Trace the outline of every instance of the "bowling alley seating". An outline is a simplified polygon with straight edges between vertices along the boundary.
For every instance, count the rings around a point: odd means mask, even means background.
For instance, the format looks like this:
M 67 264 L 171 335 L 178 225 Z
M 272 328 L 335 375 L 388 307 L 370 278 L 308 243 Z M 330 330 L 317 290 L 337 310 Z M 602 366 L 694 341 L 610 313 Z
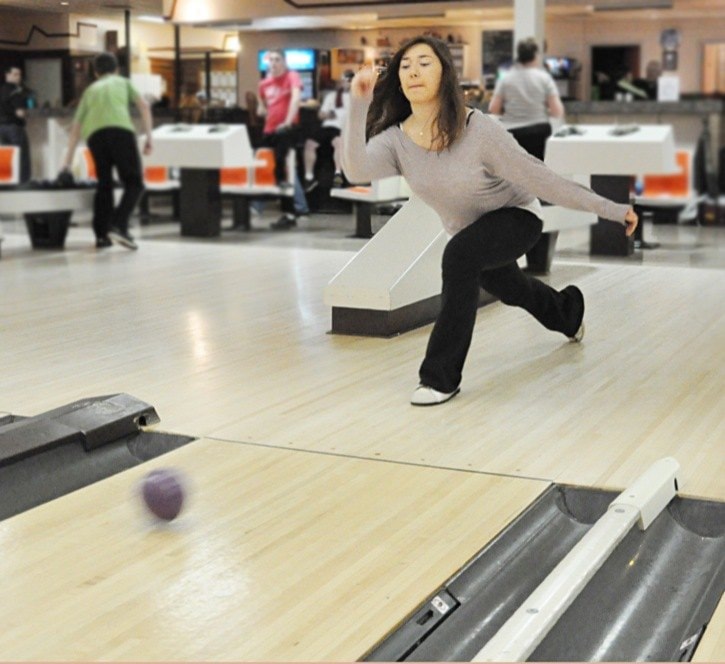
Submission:
M 11 186 L 17 185 L 19 181 L 19 161 L 20 151 L 18 147 L 12 146 L 0 146 L 0 187 Z M 0 252 L 3 239 L 2 231 L 0 226 Z
M 635 204 L 639 211 L 652 213 L 654 223 L 679 223 L 694 219 L 697 215 L 697 208 L 699 197 L 694 181 L 694 163 L 695 151 L 691 149 L 678 149 L 674 157 L 679 172 L 672 174 L 648 174 L 643 177 L 643 189 L 641 194 L 635 197 Z
M 172 205 L 172 218 L 178 220 L 179 218 L 179 195 L 180 183 L 178 179 L 172 177 L 171 169 L 165 166 L 144 166 L 144 182 L 145 190 L 139 202 L 139 210 L 142 223 L 148 223 L 152 218 L 150 210 L 150 198 L 155 195 L 171 195 Z
M 255 165 L 249 168 L 244 167 L 236 168 L 220 168 L 220 184 L 222 195 L 233 200 L 233 213 L 234 227 L 246 230 L 251 229 L 249 206 L 250 199 L 279 198 L 292 195 L 282 193 L 276 182 L 274 174 L 275 161 L 273 149 L 264 147 L 255 151 Z M 290 150 L 287 157 L 287 168 L 289 173 L 294 173 L 296 168 L 296 156 L 294 151 Z
M 76 180 L 83 182 L 95 182 L 97 178 L 95 163 L 89 148 L 85 146 L 79 146 L 76 149 L 71 167 L 71 170 Z
M 23 215 L 31 242 L 34 249 L 63 250 L 73 211 L 92 209 L 95 190 L 94 184 L 96 176 L 95 165 L 90 151 L 83 146 L 75 151 L 72 167 L 76 182 L 64 183 L 60 179 L 52 180 L 32 181 L 28 183 L 17 184 L 18 177 L 12 175 L 12 168 L 17 169 L 17 165 L 10 151 L 19 149 L 2 146 L 0 150 L 0 208 L 4 213 Z M 114 193 L 117 199 L 121 191 L 117 189 Z M 2 185 L 4 179 L 8 186 Z
M 0 146 L 0 186 L 12 186 L 19 183 L 19 165 L 20 149 L 15 146 Z
M 371 214 L 378 205 L 395 203 L 407 201 L 411 193 L 406 181 L 402 176 L 394 176 L 374 181 L 369 185 L 359 185 L 343 188 L 333 188 L 330 192 L 331 197 L 352 201 L 353 203 L 356 225 L 354 237 L 365 238 L 372 238 L 371 219 Z

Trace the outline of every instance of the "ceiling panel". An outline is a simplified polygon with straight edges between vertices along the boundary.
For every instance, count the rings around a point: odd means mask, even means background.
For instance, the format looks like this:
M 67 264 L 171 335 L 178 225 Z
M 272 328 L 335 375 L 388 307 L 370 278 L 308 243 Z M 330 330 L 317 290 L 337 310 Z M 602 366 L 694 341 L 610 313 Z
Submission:
M 14 8 L 44 12 L 50 11 L 66 13 L 97 14 L 115 14 L 128 9 L 135 13 L 158 15 L 162 13 L 163 0 L 65 0 L 69 4 L 61 6 L 61 0 L 0 0 L 0 8 Z
M 374 27 L 396 27 L 446 25 L 463 25 L 472 21 L 509 20 L 513 19 L 513 0 L 489 0 L 478 2 L 452 2 L 459 8 L 452 10 L 446 6 L 449 2 L 422 2 L 411 5 L 410 0 L 394 4 L 386 0 L 376 5 L 367 0 L 361 3 L 344 0 L 348 9 L 359 5 L 360 13 L 340 14 L 340 0 L 285 0 L 286 15 L 268 16 L 263 10 L 255 18 L 250 3 L 240 1 L 235 6 L 246 16 L 230 17 L 217 23 L 219 29 L 260 30 L 285 30 L 325 28 L 359 29 Z M 593 11 L 593 6 L 598 4 L 622 7 L 616 11 L 606 11 L 607 18 L 640 18 L 644 15 L 652 19 L 700 19 L 725 18 L 725 0 L 667 0 L 673 8 L 644 8 L 648 5 L 661 4 L 666 0 L 547 0 L 547 12 L 552 16 L 565 16 L 595 19 L 602 13 Z M 172 7 L 174 0 L 68 0 L 68 6 L 62 6 L 59 0 L 0 0 L 0 10 L 17 9 L 98 15 L 117 15 L 128 8 L 135 15 L 146 14 L 161 15 L 165 7 Z M 317 7 L 312 11 L 299 9 L 311 4 Z M 332 3 L 329 9 L 322 6 L 326 3 Z M 265 3 L 255 5 L 259 11 Z M 215 0 L 202 0 L 212 5 Z

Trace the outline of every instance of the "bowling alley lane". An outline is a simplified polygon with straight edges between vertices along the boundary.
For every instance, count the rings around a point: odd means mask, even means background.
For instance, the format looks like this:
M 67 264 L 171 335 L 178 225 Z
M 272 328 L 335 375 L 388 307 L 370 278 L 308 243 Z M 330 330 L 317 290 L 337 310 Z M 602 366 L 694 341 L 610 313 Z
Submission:
M 0 523 L 0 625 L 0 654 L 10 660 L 345 660 L 357 660 L 548 487 L 547 482 L 201 439 L 163 456 Z M 155 521 L 145 508 L 138 489 L 148 471 L 168 466 L 185 477 L 188 490 L 182 515 L 170 523 Z

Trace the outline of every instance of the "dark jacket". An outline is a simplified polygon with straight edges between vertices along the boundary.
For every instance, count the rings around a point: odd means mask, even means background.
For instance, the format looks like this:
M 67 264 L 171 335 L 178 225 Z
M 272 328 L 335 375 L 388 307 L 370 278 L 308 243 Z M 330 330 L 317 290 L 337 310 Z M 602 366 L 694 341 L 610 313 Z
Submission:
M 27 108 L 27 95 L 22 86 L 6 82 L 0 86 L 0 124 L 13 124 L 21 126 L 25 126 L 25 119 L 17 116 L 16 110 Z

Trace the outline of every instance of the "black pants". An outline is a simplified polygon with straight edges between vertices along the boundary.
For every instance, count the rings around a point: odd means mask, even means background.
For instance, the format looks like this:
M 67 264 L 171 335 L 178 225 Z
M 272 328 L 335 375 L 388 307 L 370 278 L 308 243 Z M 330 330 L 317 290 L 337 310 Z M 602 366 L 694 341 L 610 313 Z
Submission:
M 523 273 L 515 261 L 536 243 L 541 233 L 542 223 L 533 213 L 516 208 L 505 208 L 486 214 L 451 238 L 444 251 L 442 262 L 442 307 L 430 337 L 425 357 L 419 372 L 421 383 L 443 392 L 451 392 L 459 386 L 464 362 L 470 346 L 478 304 L 480 286 L 505 303 L 525 309 L 547 328 L 571 336 L 577 332 L 583 318 L 584 304 L 581 292 L 575 286 L 568 286 L 560 292 L 538 280 Z
M 30 180 L 31 174 L 31 167 L 29 143 L 26 131 L 24 127 L 16 124 L 0 124 L 0 145 L 16 146 L 20 148 L 20 165 L 19 182 L 26 182 Z
M 294 127 L 278 133 L 265 133 L 261 142 L 264 146 L 273 148 L 275 160 L 275 179 L 278 184 L 285 182 L 292 184 L 295 182 L 295 173 L 287 173 L 286 165 L 288 152 L 295 149 L 298 137 L 298 129 Z M 288 196 L 283 196 L 280 202 L 280 206 L 282 211 L 290 215 L 295 215 L 295 211 L 293 199 Z
M 509 131 L 519 144 L 530 154 L 543 161 L 544 159 L 546 141 L 552 132 L 550 123 L 546 122 L 516 128 Z
M 276 133 L 264 133 L 262 143 L 264 146 L 273 148 L 275 159 L 275 177 L 277 184 L 285 182 L 293 183 L 294 173 L 287 174 L 286 167 L 287 155 L 290 149 L 295 149 L 298 138 L 298 132 L 296 128 L 292 128 Z
M 127 233 L 129 219 L 144 190 L 141 161 L 136 136 L 133 132 L 121 128 L 111 127 L 96 131 L 86 141 L 94 159 L 98 178 L 94 204 L 93 228 L 97 238 L 106 237 L 111 227 L 123 233 Z M 118 206 L 114 207 L 114 191 L 113 170 L 114 166 L 123 185 L 124 191 Z

